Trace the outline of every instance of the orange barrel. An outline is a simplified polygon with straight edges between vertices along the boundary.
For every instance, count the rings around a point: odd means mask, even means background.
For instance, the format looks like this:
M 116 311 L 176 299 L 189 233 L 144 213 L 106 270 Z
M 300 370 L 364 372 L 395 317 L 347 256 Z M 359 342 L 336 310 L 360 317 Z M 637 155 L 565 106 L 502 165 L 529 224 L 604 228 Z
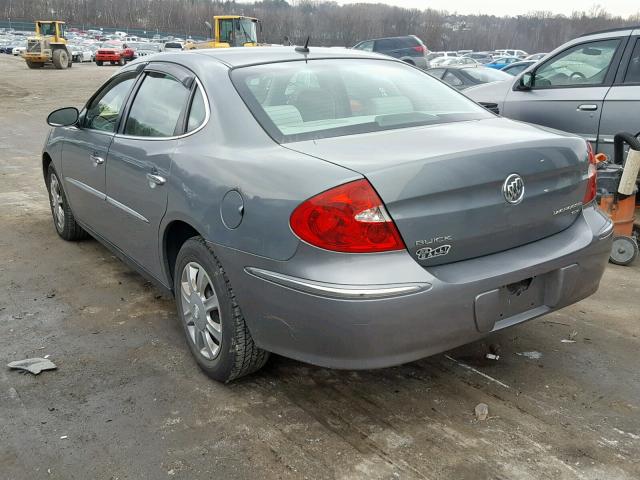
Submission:
M 626 196 L 610 194 L 601 194 L 599 202 L 600 208 L 610 217 L 614 224 L 614 232 L 616 236 L 632 236 L 634 224 L 636 204 L 635 203 L 635 195 Z M 616 202 L 616 195 L 618 198 Z

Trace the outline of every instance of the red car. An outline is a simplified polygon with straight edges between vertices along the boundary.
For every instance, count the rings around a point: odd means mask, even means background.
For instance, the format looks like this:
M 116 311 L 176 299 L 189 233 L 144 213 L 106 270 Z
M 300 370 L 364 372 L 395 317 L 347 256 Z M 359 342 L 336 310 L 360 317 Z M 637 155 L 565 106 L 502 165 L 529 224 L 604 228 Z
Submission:
M 102 66 L 104 62 L 109 62 L 112 64 L 117 64 L 121 66 L 125 64 L 125 62 L 135 59 L 135 51 L 122 42 L 112 41 L 102 43 L 102 46 L 96 51 L 95 58 L 95 62 L 98 66 Z

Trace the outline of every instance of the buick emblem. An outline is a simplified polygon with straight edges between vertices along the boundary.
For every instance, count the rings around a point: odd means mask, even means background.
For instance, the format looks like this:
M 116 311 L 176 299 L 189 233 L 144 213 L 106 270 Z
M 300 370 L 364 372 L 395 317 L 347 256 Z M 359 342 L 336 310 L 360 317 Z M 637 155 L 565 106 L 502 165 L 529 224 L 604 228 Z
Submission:
M 503 184 L 502 190 L 504 198 L 508 203 L 513 204 L 517 204 L 521 202 L 524 196 L 525 189 L 523 179 L 517 174 L 510 174 L 506 179 Z

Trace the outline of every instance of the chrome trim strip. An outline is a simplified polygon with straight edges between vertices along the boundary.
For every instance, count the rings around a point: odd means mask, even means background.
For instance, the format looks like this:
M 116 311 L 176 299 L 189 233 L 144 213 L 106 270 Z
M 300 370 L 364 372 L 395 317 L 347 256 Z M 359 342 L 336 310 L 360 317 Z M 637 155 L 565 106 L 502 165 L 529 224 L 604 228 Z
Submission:
M 245 272 L 258 278 L 295 290 L 324 297 L 346 300 L 365 300 L 387 298 L 411 294 L 430 289 L 432 284 L 426 283 L 413 283 L 378 285 L 347 285 L 327 283 L 303 279 L 254 267 L 245 267 Z
M 106 200 L 106 194 L 98 190 L 91 187 L 80 181 L 70 177 L 65 177 L 65 181 L 89 193 L 94 195 L 102 200 Z
M 136 211 L 125 205 L 112 198 L 113 197 L 106 196 L 106 202 L 122 210 L 128 214 L 146 223 L 149 223 L 148 219 Z

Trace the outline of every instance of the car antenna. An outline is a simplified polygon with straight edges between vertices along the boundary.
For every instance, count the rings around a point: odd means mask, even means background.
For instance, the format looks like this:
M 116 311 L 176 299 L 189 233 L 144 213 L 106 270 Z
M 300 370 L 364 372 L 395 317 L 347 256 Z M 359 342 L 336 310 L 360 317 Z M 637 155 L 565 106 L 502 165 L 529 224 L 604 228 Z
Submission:
M 310 36 L 308 36 L 305 42 L 304 46 L 299 46 L 295 47 L 295 51 L 301 53 L 308 54 L 310 51 L 308 47 L 309 42 L 310 40 Z

